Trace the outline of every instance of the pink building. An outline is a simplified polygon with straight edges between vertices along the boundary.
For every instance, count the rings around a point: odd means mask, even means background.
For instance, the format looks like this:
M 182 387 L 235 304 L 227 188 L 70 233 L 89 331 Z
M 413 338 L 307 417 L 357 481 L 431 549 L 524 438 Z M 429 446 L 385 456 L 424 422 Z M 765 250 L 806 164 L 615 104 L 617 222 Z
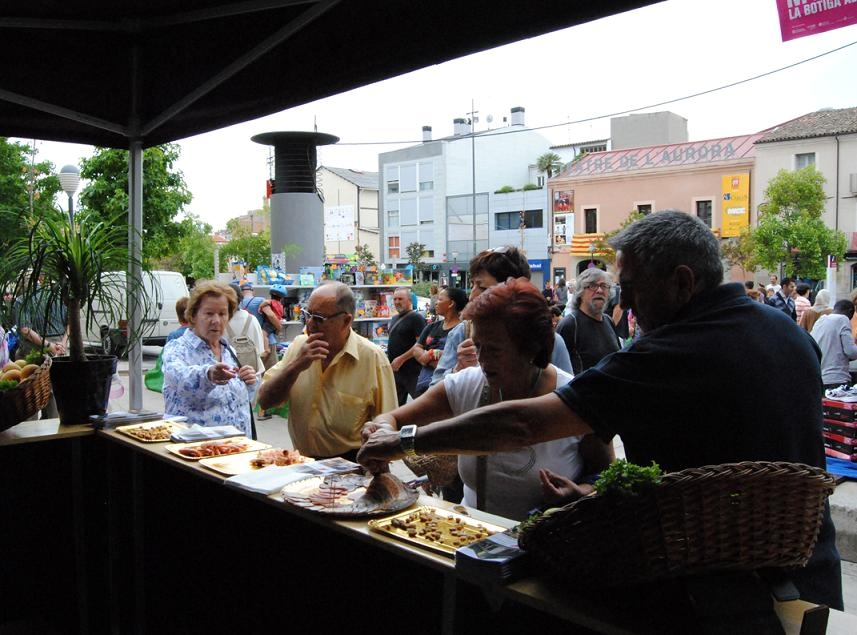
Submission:
M 763 135 L 754 134 L 701 141 L 598 152 L 585 155 L 549 181 L 552 210 L 552 267 L 555 280 L 560 277 L 572 278 L 592 262 L 603 267 L 595 243 L 604 233 L 618 229 L 633 210 L 646 214 L 668 209 L 678 209 L 698 216 L 723 238 L 739 235 L 742 227 L 756 223 L 751 197 L 755 158 L 755 142 Z

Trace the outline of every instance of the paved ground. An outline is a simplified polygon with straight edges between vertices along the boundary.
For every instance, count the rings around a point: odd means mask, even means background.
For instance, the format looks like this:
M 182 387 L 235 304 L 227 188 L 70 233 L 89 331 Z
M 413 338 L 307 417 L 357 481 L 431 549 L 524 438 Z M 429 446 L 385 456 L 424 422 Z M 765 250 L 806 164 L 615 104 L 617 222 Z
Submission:
M 844 557 L 851 559 L 842 561 L 844 599 L 846 612 L 857 615 L 857 482 L 845 481 L 838 486 L 837 490 L 831 498 L 831 507 L 839 536 L 840 549 Z M 288 432 L 286 420 L 274 414 L 270 420 L 256 422 L 259 439 L 276 447 L 293 448 Z M 163 398 L 161 394 L 144 389 L 143 402 L 144 409 L 163 411 Z M 156 347 L 144 347 L 144 357 L 143 366 L 144 372 L 154 366 L 157 355 L 160 349 Z M 400 460 L 392 464 L 392 471 L 405 481 L 413 478 L 413 474 Z M 112 400 L 110 410 L 126 410 L 128 406 L 127 389 L 125 395 Z M 124 360 L 119 363 L 119 376 L 127 387 L 128 364 Z M 614 443 L 618 457 L 624 456 L 621 440 L 617 439 Z

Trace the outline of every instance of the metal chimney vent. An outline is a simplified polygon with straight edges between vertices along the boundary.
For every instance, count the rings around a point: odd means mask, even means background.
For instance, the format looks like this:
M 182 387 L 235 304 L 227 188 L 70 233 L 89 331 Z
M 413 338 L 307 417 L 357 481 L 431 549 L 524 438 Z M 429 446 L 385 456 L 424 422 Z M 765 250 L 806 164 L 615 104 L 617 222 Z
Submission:
M 257 143 L 274 146 L 274 181 L 273 194 L 284 193 L 316 193 L 316 179 L 317 145 L 325 145 L 338 142 L 340 138 L 325 133 L 305 132 L 271 132 L 253 136 L 251 140 Z

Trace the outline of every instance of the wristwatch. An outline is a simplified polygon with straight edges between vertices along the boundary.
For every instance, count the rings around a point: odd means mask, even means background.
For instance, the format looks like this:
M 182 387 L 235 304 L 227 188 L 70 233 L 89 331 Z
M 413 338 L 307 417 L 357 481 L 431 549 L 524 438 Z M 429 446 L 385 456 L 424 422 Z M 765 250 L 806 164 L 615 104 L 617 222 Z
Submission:
M 413 457 L 417 455 L 415 448 L 415 439 L 417 427 L 416 425 L 406 425 L 401 428 L 400 433 L 400 446 L 405 455 Z

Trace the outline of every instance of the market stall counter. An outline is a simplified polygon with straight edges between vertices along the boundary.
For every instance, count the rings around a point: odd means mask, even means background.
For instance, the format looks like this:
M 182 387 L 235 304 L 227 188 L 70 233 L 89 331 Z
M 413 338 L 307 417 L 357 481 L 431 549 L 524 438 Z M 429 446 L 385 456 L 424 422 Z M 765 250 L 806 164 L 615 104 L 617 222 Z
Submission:
M 676 609 L 651 595 L 634 599 L 620 593 L 594 593 L 583 584 L 576 590 L 533 576 L 507 584 L 475 585 L 461 579 L 450 556 L 370 529 L 367 518 L 333 518 L 283 501 L 280 495 L 251 492 L 224 484 L 226 476 L 168 450 L 165 443 L 148 443 L 112 430 L 93 431 L 87 427 L 62 428 L 49 421 L 24 423 L 0 434 L 4 488 L 1 501 L 7 521 L 3 523 L 4 573 L 0 588 L 0 626 L 38 622 L 45 633 L 249 633 L 303 629 L 329 632 L 334 629 L 360 633 L 395 628 L 411 633 L 531 632 L 546 629 L 576 633 L 663 633 L 653 615 L 668 615 Z M 832 611 L 829 632 L 855 632 L 853 619 Z M 509 528 L 511 521 L 471 510 L 457 510 L 478 522 Z M 453 505 L 422 495 L 416 503 L 452 511 Z
M 496 623 L 500 633 L 510 621 L 532 624 L 534 610 L 517 604 L 495 612 L 478 589 L 456 579 L 453 558 L 370 530 L 367 518 L 335 519 L 282 501 L 278 494 L 266 495 L 225 486 L 224 477 L 195 461 L 183 460 L 160 445 L 140 443 L 113 431 L 101 431 L 98 438 L 106 442 L 111 479 L 110 532 L 129 537 L 110 557 L 111 578 L 118 582 L 112 604 L 125 604 L 114 618 L 124 625 L 144 625 L 147 632 L 257 632 L 277 627 L 371 631 L 400 624 L 414 633 L 463 632 L 464 624 L 476 620 L 484 628 Z M 508 520 L 469 510 L 472 517 L 504 527 L 514 524 Z M 452 507 L 448 504 L 423 495 L 416 504 Z M 567 629 L 568 625 L 546 613 L 547 624 Z M 160 610 L 168 605 L 182 610 Z

